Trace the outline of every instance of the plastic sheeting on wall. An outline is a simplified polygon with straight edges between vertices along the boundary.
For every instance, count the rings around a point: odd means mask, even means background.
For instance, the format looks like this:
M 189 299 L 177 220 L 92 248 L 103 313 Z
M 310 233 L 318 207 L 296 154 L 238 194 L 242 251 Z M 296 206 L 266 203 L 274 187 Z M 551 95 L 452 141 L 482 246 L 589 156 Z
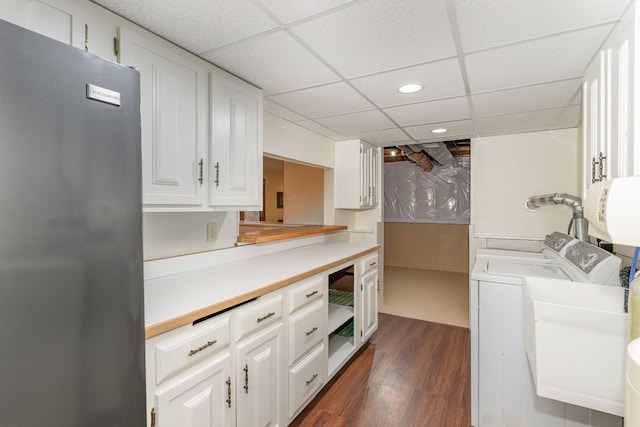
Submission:
M 412 162 L 385 162 L 384 169 L 384 221 L 389 222 L 415 222 L 468 224 L 470 220 L 470 167 L 444 168 L 436 166 L 428 174 Z

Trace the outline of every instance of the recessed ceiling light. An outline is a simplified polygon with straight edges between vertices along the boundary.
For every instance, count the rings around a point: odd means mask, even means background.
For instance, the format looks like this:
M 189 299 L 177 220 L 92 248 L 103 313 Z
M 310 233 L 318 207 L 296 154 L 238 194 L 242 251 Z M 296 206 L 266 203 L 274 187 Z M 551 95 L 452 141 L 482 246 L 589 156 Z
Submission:
M 436 128 L 438 129 L 433 129 L 431 132 L 436 134 L 443 133 L 447 132 L 449 130 L 445 128 Z
M 399 93 L 407 94 L 414 93 L 419 91 L 423 89 L 423 85 L 419 83 L 408 83 L 410 84 L 405 84 L 401 86 L 397 89 Z

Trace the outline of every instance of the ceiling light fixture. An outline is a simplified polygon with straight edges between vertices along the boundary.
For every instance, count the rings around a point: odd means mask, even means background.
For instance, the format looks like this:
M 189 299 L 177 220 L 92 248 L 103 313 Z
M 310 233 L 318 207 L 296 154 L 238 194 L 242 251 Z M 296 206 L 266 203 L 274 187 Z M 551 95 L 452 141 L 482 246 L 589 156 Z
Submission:
M 423 89 L 423 85 L 419 83 L 409 83 L 401 86 L 396 90 L 401 93 L 406 94 L 415 93 Z
M 438 129 L 434 129 L 430 132 L 437 134 L 444 133 L 448 131 L 448 129 L 444 128 L 436 128 Z

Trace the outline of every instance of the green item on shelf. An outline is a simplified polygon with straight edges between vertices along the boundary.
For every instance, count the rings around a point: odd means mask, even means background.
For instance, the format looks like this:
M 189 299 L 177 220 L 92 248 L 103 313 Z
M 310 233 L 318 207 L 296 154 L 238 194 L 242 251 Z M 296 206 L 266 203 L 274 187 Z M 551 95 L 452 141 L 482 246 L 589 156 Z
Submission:
M 346 306 L 354 306 L 354 299 L 353 292 L 342 291 L 334 289 L 329 289 L 329 293 L 328 300 L 329 298 L 329 303 L 334 304 Z
M 354 335 L 354 324 L 353 319 L 352 319 L 337 330 L 334 334 L 345 337 L 353 337 Z

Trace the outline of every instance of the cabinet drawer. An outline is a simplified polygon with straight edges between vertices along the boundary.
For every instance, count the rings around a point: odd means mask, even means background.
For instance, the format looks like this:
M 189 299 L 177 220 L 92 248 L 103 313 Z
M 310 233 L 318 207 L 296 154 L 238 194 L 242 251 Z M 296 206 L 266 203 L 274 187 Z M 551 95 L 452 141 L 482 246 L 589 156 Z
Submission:
M 169 337 L 165 340 L 159 341 L 155 346 L 156 370 L 156 384 L 160 384 L 164 380 L 201 360 L 210 356 L 228 345 L 230 340 L 229 323 L 229 315 L 211 319 L 194 326 L 190 329 L 183 331 L 178 335 Z
M 325 287 L 323 276 L 318 276 L 303 281 L 293 286 L 289 291 L 289 303 L 288 312 L 291 313 L 305 305 L 322 297 Z
M 323 303 L 321 300 L 290 316 L 289 321 L 289 364 L 291 364 L 297 359 L 321 341 L 324 335 L 323 320 Z
M 282 295 L 276 296 L 268 297 L 264 300 L 260 299 L 254 303 L 238 311 L 236 316 L 236 334 L 235 339 L 239 340 L 259 329 L 268 326 L 282 319 Z
M 374 253 L 368 255 L 364 257 L 361 261 L 361 273 L 365 273 L 378 267 L 378 252 L 374 252 Z
M 323 362 L 324 358 L 324 345 L 320 345 L 311 353 L 298 364 L 289 371 L 289 417 L 291 418 L 305 402 L 317 392 L 322 386 L 324 382 L 324 373 L 326 368 Z

